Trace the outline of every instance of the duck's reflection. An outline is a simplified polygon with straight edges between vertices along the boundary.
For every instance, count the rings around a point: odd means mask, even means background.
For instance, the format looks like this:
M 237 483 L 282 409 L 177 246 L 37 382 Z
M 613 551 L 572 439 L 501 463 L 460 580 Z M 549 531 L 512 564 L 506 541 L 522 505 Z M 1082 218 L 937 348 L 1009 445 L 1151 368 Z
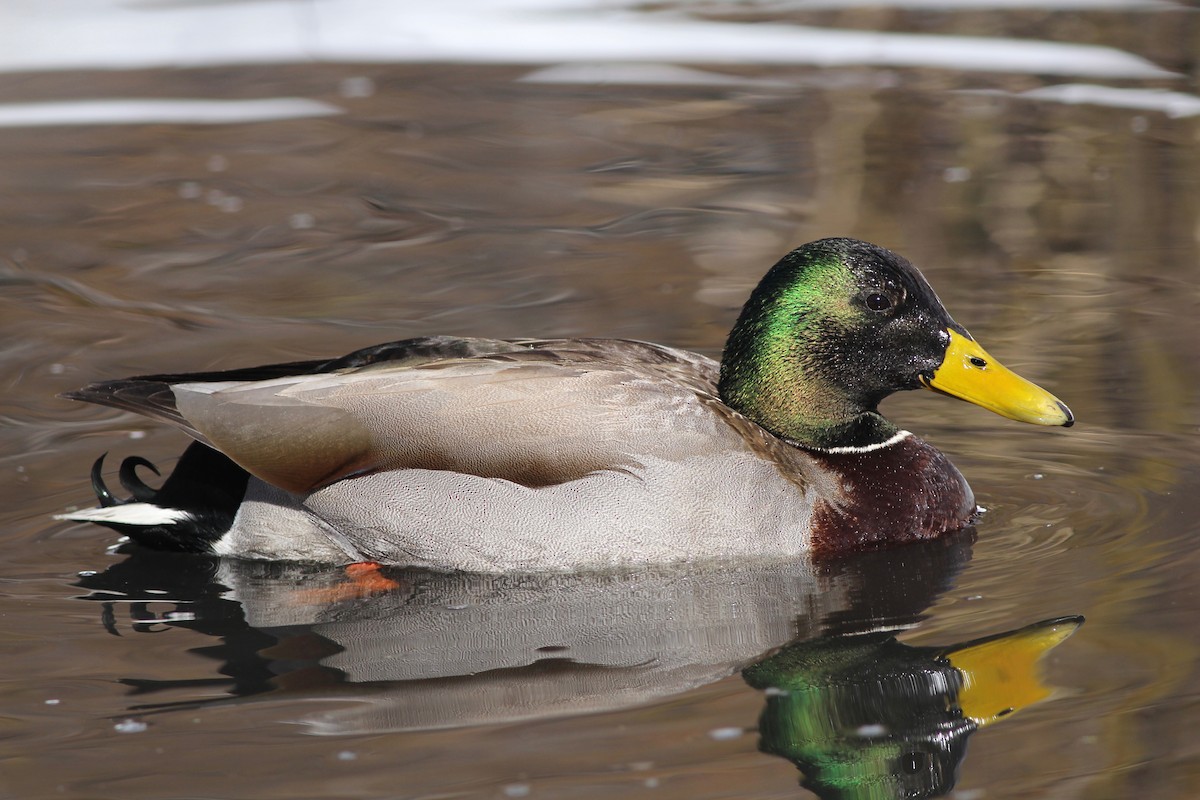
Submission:
M 978 716 L 997 693 L 963 691 L 993 660 L 989 643 L 942 649 L 907 648 L 886 632 L 913 626 L 969 560 L 972 532 L 939 541 L 825 563 L 719 563 L 640 568 L 602 573 L 523 576 L 469 575 L 390 570 L 348 576 L 345 570 L 205 559 L 141 552 L 81 582 L 103 604 L 105 624 L 112 633 L 188 628 L 220 640 L 195 652 L 220 661 L 219 675 L 187 680 L 124 679 L 140 695 L 183 692 L 186 699 L 133 705 L 131 712 L 152 713 L 209 704 L 284 698 L 342 700 L 301 719 L 312 734 L 344 734 L 473 726 L 605 711 L 654 702 L 744 670 L 747 682 L 768 690 L 762 722 L 763 750 L 789 757 L 808 773 L 811 787 L 832 797 L 927 797 L 948 786 L 965 737 L 986 719 Z M 842 787 L 869 781 L 908 794 L 846 794 Z M 920 771 L 926 774 L 924 794 L 912 793 Z M 225 686 L 227 696 L 212 700 L 215 685 Z M 202 687 L 205 699 L 186 698 Z
M 749 685 L 766 691 L 765 706 L 759 722 L 761 750 L 792 760 L 803 774 L 802 784 L 823 798 L 877 800 L 942 796 L 953 788 L 969 735 L 980 728 L 1051 694 L 1038 677 L 1038 659 L 1079 628 L 1081 617 L 1064 617 L 1040 622 L 1006 633 L 948 647 L 913 647 L 901 643 L 890 633 L 875 633 L 798 642 L 742 672 Z

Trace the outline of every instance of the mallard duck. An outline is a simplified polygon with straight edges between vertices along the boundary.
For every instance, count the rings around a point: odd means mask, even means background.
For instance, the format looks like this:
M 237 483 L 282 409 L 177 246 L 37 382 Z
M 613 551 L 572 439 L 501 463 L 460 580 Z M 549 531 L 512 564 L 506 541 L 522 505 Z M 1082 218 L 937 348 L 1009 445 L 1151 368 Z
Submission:
M 195 439 L 160 490 L 143 483 L 136 470 L 151 463 L 136 456 L 123 461 L 119 479 L 132 496 L 120 501 L 105 487 L 98 459 L 91 475 L 101 506 L 60 516 L 109 526 L 145 546 L 249 558 L 343 563 L 372 562 L 475 571 L 538 571 L 717 557 L 821 556 L 938 536 L 971 524 L 977 512 L 972 490 L 940 451 L 878 414 L 879 401 L 895 391 L 923 387 L 970 401 L 1007 417 L 1042 425 L 1071 426 L 1073 416 L 1061 400 L 1004 368 L 952 319 L 920 272 L 903 258 L 869 242 L 833 237 L 803 245 L 784 256 L 755 288 L 730 334 L 721 363 L 684 350 L 634 340 L 419 338 L 378 345 L 338 358 L 205 373 L 145 376 L 93 384 L 64 397 L 130 410 L 175 426 Z

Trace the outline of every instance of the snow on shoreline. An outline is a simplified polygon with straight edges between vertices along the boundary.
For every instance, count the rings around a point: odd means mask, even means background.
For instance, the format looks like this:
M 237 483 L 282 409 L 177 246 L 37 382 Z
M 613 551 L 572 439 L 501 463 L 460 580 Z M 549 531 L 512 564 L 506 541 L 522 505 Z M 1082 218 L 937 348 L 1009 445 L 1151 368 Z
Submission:
M 1015 39 L 823 29 L 768 22 L 752 24 L 703 20 L 675 12 L 634 11 L 610 0 L 449 0 L 423 4 L 369 0 L 270 0 L 198 4 L 153 0 L 8 0 L 0 6 L 0 72 L 141 68 L 320 62 L 554 64 L 589 62 L 663 62 L 677 64 L 711 64 L 926 67 L 960 70 L 1060 75 L 1087 78 L 1153 79 L 1173 76 L 1144 58 L 1109 47 Z M 989 7 L 977 0 L 943 0 L 959 7 Z M 1101 0 L 1058 0 L 1077 5 Z M 1121 0 L 1123 4 L 1138 6 L 1140 0 Z

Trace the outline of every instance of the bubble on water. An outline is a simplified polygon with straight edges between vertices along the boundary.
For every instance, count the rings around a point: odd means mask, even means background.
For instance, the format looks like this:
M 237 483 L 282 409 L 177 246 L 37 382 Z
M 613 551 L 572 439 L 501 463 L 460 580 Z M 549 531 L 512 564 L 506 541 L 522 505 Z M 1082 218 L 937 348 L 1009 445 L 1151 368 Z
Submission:
M 354 751 L 344 750 L 337 753 L 337 759 L 340 761 L 353 761 L 357 760 L 358 756 Z
M 309 213 L 300 212 L 292 215 L 289 219 L 289 226 L 294 229 L 299 230 L 306 230 L 315 227 L 315 217 Z
M 366 76 L 355 76 L 344 79 L 339 86 L 339 94 L 345 98 L 365 98 L 374 95 L 376 89 L 374 81 L 370 78 Z
M 114 725 L 114 730 L 120 733 L 138 733 L 143 732 L 148 729 L 148 724 L 139 720 L 127 719 L 119 722 Z
M 964 182 L 970 179 L 972 173 L 969 167 L 960 166 L 946 168 L 943 172 L 943 180 L 948 183 L 953 183 Z
M 506 797 L 518 798 L 530 796 L 531 790 L 530 785 L 525 783 L 515 783 L 507 785 L 503 788 L 503 792 Z
M 203 190 L 199 183 L 192 181 L 186 181 L 179 186 L 178 193 L 181 198 L 191 200 L 200 198 L 203 194 Z
M 228 159 L 224 156 L 220 155 L 213 155 L 208 160 L 206 166 L 207 170 L 211 172 L 223 172 L 227 170 L 229 165 Z
M 709 731 L 708 734 L 712 739 L 719 741 L 723 741 L 735 739 L 740 737 L 744 734 L 744 730 L 739 727 L 721 727 Z
M 883 724 L 865 724 L 858 727 L 855 732 L 857 736 L 864 738 L 874 738 L 887 735 L 888 730 Z

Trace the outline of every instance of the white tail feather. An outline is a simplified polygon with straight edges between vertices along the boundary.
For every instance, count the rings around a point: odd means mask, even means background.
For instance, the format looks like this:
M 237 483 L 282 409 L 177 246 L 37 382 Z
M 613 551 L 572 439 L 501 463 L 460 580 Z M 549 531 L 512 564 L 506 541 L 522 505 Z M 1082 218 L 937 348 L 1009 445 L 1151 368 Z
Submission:
M 98 523 L 114 523 L 143 526 L 169 525 L 186 520 L 194 519 L 194 514 L 184 510 L 160 507 L 147 503 L 130 503 L 113 506 L 87 509 L 54 515 L 54 519 Z

